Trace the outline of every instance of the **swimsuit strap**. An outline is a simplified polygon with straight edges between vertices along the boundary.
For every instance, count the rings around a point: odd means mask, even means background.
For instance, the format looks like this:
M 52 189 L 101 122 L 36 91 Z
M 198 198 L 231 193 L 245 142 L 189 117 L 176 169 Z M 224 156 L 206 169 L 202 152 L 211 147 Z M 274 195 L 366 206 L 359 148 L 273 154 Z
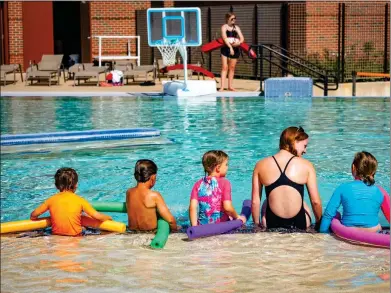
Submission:
M 291 161 L 295 156 L 292 156 L 289 160 L 286 165 L 283 173 L 285 173 L 286 170 L 288 166 Z
M 281 173 L 282 175 L 283 173 L 277 161 L 273 155 L 272 157 L 276 163 Z

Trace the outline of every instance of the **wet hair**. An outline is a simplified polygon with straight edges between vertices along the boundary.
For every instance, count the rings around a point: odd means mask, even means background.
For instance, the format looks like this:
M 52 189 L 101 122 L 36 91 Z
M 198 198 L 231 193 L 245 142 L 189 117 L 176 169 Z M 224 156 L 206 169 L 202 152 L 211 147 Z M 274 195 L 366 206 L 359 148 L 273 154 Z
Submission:
M 284 150 L 288 151 L 294 155 L 297 156 L 297 152 L 295 148 L 295 142 L 297 141 L 301 141 L 305 140 L 309 137 L 308 135 L 301 126 L 297 127 L 296 126 L 292 126 L 287 128 L 281 133 L 279 147 L 280 150 Z
M 151 176 L 157 174 L 158 166 L 151 160 L 146 159 L 142 159 L 137 161 L 135 167 L 134 176 L 137 182 L 141 182 L 144 183 L 150 180 Z
M 228 14 L 227 12 L 225 16 L 225 20 L 227 23 L 229 19 L 233 16 L 235 16 L 236 17 L 234 13 L 232 12 L 228 12 Z
M 74 169 L 70 168 L 62 168 L 58 169 L 54 177 L 55 179 L 55 185 L 58 190 L 63 191 L 69 190 L 73 191 L 77 189 L 76 188 L 78 181 L 78 175 L 76 171 Z
M 218 165 L 222 164 L 223 162 L 229 158 L 227 154 L 224 152 L 220 150 L 212 150 L 205 153 L 202 158 L 202 162 L 204 169 L 205 173 L 209 174 L 213 172 L 214 168 Z
M 356 170 L 356 177 L 363 181 L 366 185 L 370 186 L 374 184 L 375 182 L 374 176 L 376 172 L 378 164 L 377 160 L 376 159 L 373 155 L 368 152 L 364 151 L 355 154 L 352 166 L 353 164 Z

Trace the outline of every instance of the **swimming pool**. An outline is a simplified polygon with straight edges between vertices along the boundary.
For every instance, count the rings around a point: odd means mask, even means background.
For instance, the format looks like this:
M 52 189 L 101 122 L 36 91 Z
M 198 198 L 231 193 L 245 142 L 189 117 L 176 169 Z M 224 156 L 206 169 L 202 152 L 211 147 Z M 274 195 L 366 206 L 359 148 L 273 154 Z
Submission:
M 267 100 L 260 98 L 210 98 L 193 100 L 170 98 L 132 97 L 29 97 L 21 98 L 1 98 L 1 134 L 143 127 L 152 127 L 160 130 L 162 136 L 174 143 L 120 148 L 89 149 L 74 151 L 61 150 L 48 153 L 3 155 L 1 162 L 1 221 L 26 219 L 33 208 L 55 192 L 53 176 L 57 169 L 64 166 L 75 168 L 79 174 L 79 187 L 77 193 L 89 200 L 124 201 L 126 189 L 134 184 L 133 173 L 134 163 L 141 158 L 153 159 L 159 167 L 156 187 L 182 225 L 186 225 L 190 191 L 194 182 L 203 175 L 201 155 L 209 149 L 224 149 L 230 156 L 227 178 L 232 182 L 233 204 L 239 211 L 242 201 L 251 196 L 251 176 L 254 165 L 260 159 L 277 151 L 280 132 L 289 125 L 302 126 L 310 136 L 307 157 L 316 167 L 322 203 L 326 205 L 335 187 L 351 178 L 350 167 L 354 153 L 363 150 L 372 152 L 380 162 L 376 181 L 389 192 L 390 172 L 390 98 L 315 98 L 311 100 Z M 153 236 L 148 234 L 126 235 L 109 234 L 79 239 L 53 236 L 49 237 L 23 238 L 1 237 L 2 291 L 37 292 L 52 290 L 87 292 L 94 290 L 101 292 L 129 291 L 136 292 L 166 292 L 170 291 L 193 292 L 201 290 L 209 292 L 232 292 L 257 291 L 261 288 L 271 291 L 312 292 L 335 292 L 336 288 L 350 292 L 389 292 L 389 284 L 378 280 L 377 274 L 389 272 L 389 251 L 351 245 L 334 239 L 330 235 L 258 233 L 225 235 L 185 243 L 183 234 L 172 234 L 165 249 L 159 253 L 146 248 Z M 112 214 L 115 220 L 127 222 L 126 215 Z M 381 224 L 386 225 L 386 220 L 381 215 Z
M 354 153 L 363 150 L 372 152 L 379 161 L 379 169 L 375 179 L 389 192 L 390 170 L 389 99 L 379 99 L 318 98 L 311 100 L 282 100 L 273 101 L 257 98 L 212 98 L 193 100 L 169 98 L 90 97 L 30 98 L 14 98 L 1 98 L 1 133 L 5 134 L 143 127 L 153 127 L 161 130 L 161 136 L 175 143 L 170 144 L 123 148 L 73 151 L 63 150 L 57 153 L 29 155 L 7 155 L 2 158 L 2 182 L 1 221 L 23 219 L 41 201 L 56 191 L 53 184 L 53 175 L 58 168 L 68 166 L 76 169 L 80 176 L 78 193 L 89 200 L 124 201 L 126 189 L 134 184 L 133 173 L 134 163 L 141 158 L 149 158 L 155 161 L 159 168 L 156 189 L 161 192 L 170 208 L 181 219 L 186 218 L 191 188 L 195 181 L 203 175 L 201 159 L 204 152 L 211 149 L 224 149 L 230 156 L 229 169 L 227 177 L 232 182 L 233 202 L 236 208 L 240 210 L 242 201 L 251 196 L 251 177 L 254 164 L 261 158 L 272 154 L 277 150 L 280 132 L 289 125 L 302 126 L 310 135 L 307 158 L 316 166 L 323 205 L 327 203 L 335 187 L 351 178 L 350 167 Z M 113 214 L 117 220 L 126 221 L 125 215 Z M 382 225 L 386 223 L 382 216 Z

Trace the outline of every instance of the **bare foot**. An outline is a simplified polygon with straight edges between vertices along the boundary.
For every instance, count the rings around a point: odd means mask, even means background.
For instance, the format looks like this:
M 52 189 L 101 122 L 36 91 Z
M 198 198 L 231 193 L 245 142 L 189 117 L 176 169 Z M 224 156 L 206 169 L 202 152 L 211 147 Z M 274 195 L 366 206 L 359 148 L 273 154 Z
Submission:
M 228 88 L 229 91 L 233 91 L 236 92 L 236 89 L 234 88 Z
M 222 92 L 224 91 L 224 88 L 221 88 L 217 91 Z

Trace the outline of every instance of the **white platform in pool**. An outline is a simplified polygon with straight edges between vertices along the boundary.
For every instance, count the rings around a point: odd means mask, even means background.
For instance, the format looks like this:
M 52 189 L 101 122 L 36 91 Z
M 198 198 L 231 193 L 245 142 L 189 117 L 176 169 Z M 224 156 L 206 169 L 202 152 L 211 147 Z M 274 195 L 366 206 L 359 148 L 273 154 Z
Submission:
M 181 97 L 191 97 L 215 94 L 217 93 L 216 83 L 215 80 L 187 80 L 187 90 L 184 90 L 184 80 L 175 80 L 173 81 L 162 81 L 164 94 Z

